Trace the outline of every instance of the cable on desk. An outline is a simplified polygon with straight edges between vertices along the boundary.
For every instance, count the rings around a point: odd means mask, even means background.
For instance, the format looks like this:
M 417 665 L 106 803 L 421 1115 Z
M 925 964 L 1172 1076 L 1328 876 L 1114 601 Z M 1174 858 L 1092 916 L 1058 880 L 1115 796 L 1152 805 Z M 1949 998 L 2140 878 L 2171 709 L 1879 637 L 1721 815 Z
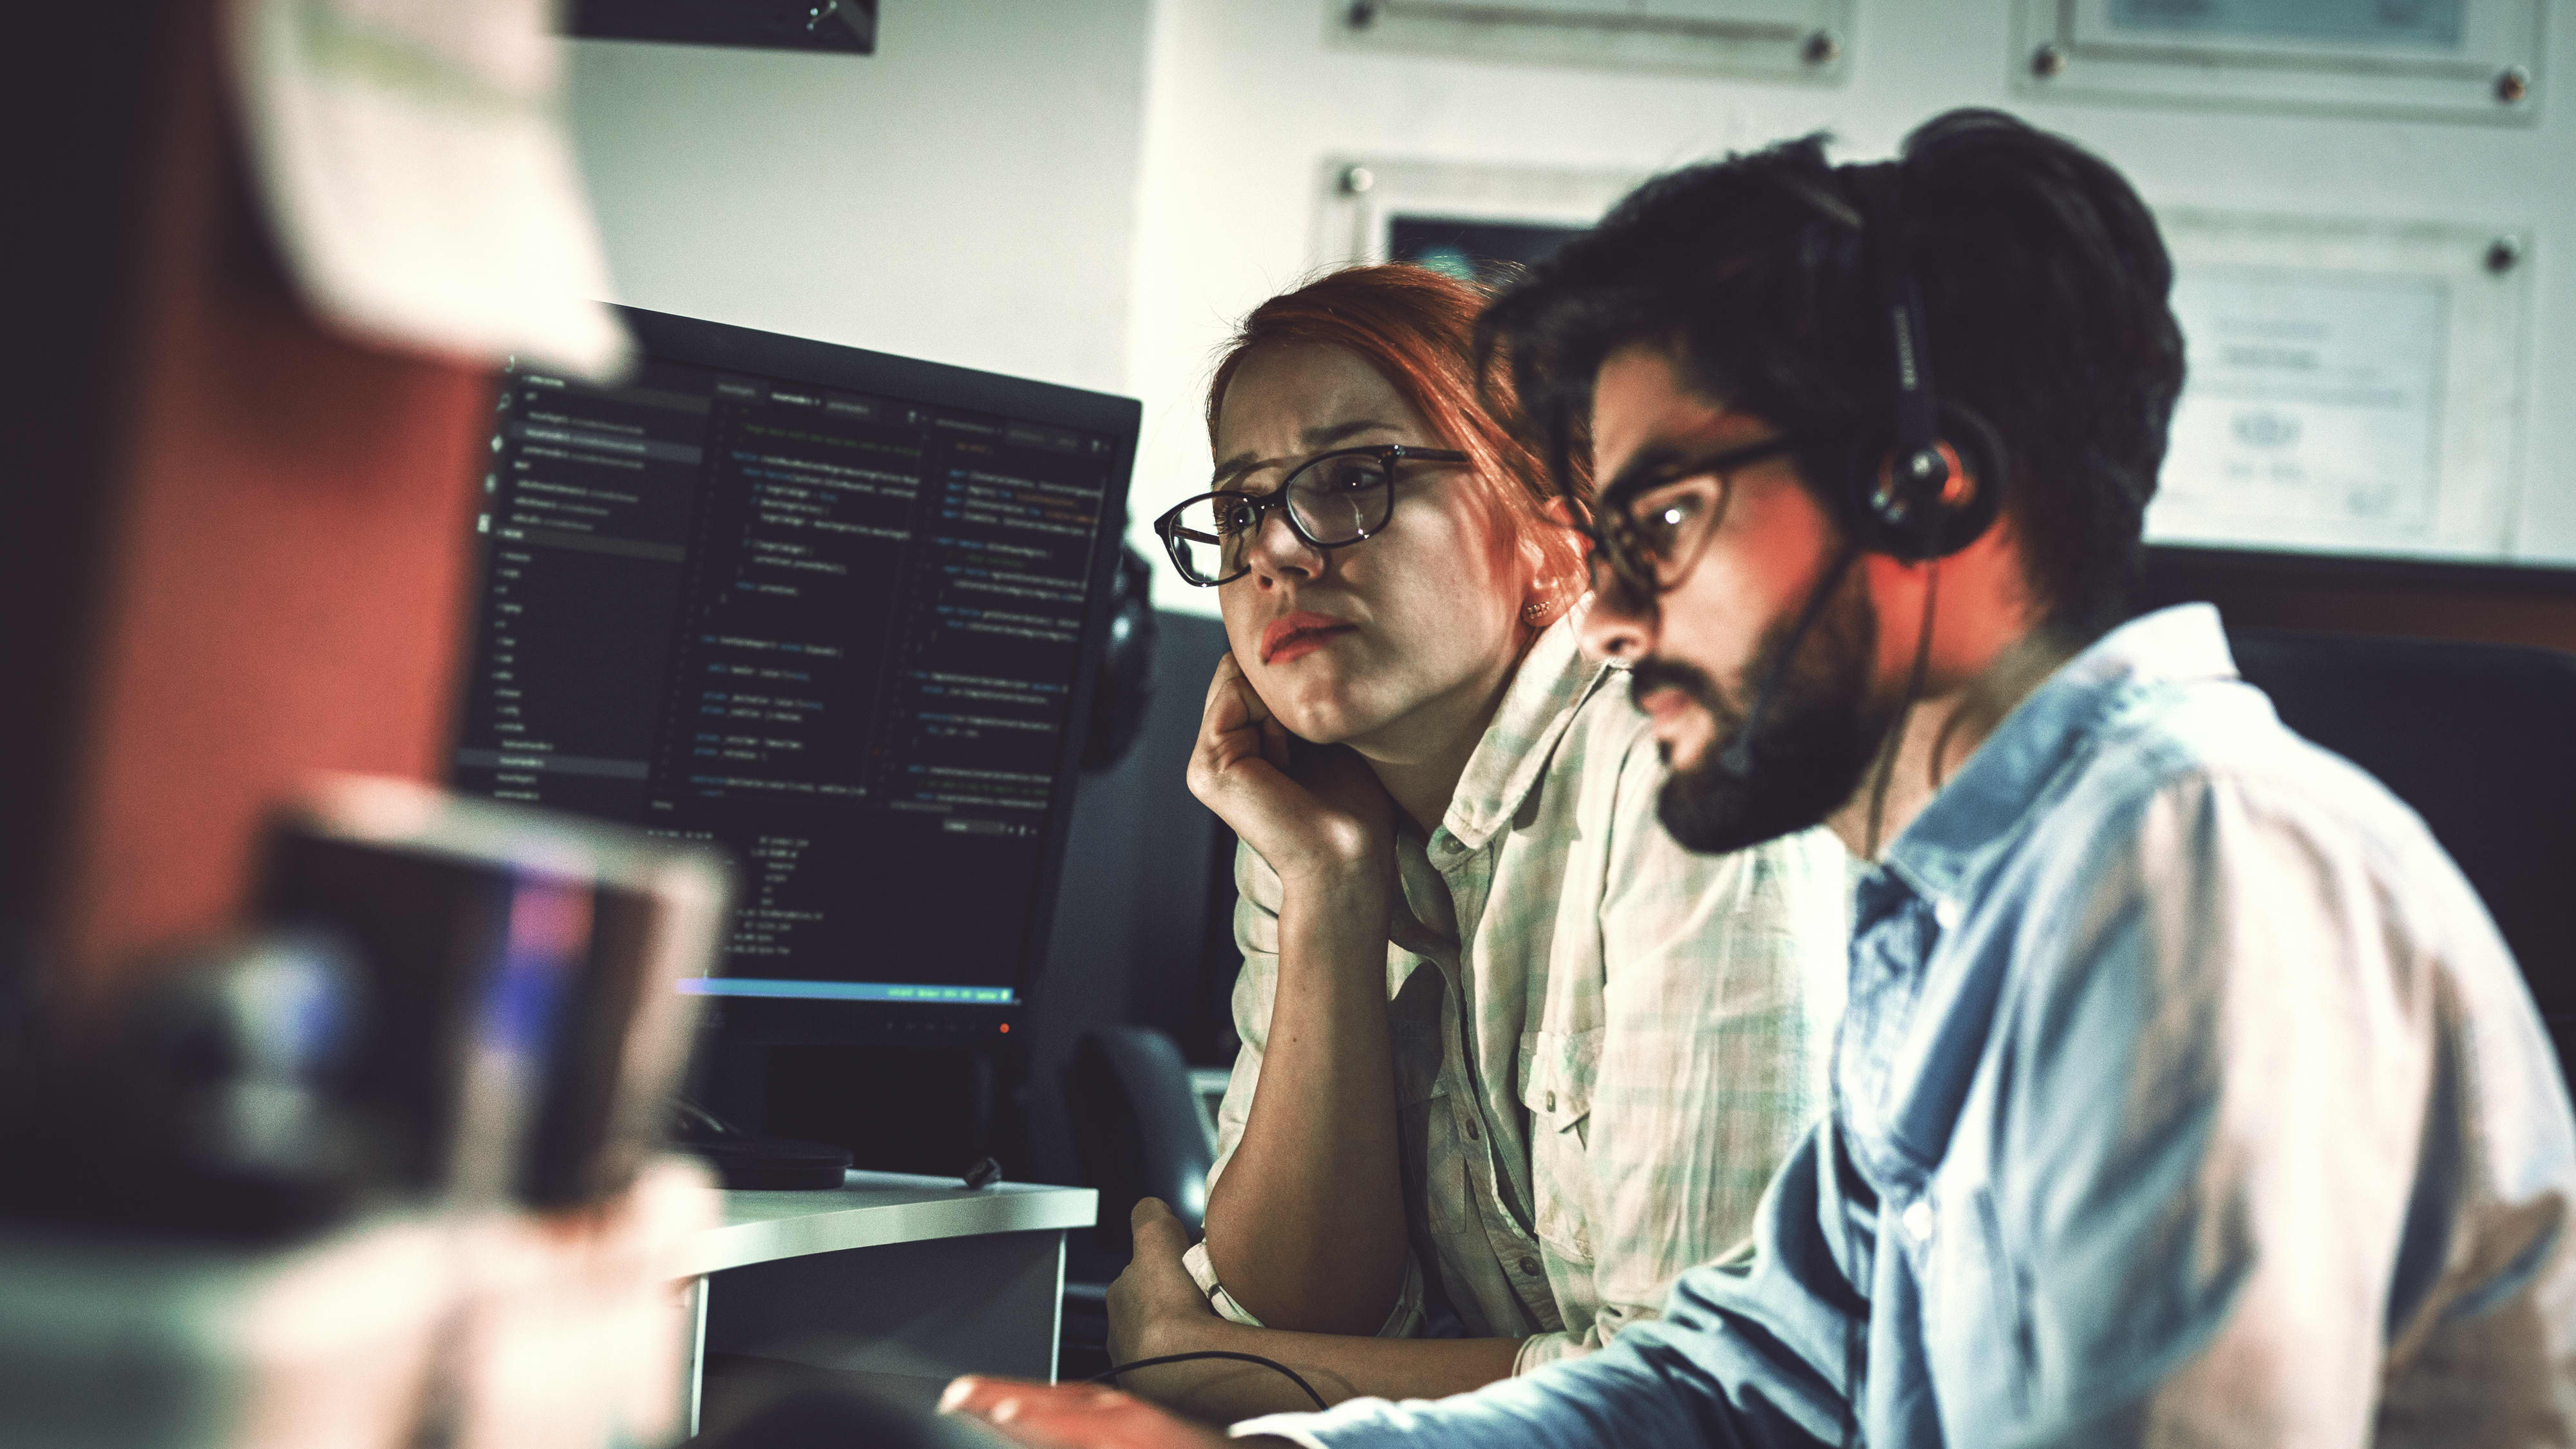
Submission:
M 1283 1364 L 1262 1356 L 1242 1352 L 1209 1350 L 1156 1356 L 1116 1365 L 1086 1381 L 1094 1383 L 1107 1382 L 1116 1388 L 1118 1375 L 1124 1372 L 1175 1363 L 1200 1360 L 1229 1360 L 1249 1363 L 1270 1369 L 1288 1378 L 1312 1401 L 1319 1412 L 1330 1406 L 1303 1376 Z

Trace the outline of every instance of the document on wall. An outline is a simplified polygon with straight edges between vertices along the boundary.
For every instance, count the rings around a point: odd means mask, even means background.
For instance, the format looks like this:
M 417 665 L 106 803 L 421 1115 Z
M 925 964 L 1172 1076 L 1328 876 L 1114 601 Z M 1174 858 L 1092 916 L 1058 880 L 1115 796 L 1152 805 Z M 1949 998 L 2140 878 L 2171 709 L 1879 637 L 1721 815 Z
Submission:
M 2532 270 L 2515 232 L 2446 222 L 2262 215 L 2170 207 L 2158 213 L 2175 265 L 2174 310 L 2185 335 L 2187 373 L 2147 530 L 2151 542 L 2500 560 L 2511 557 L 2520 501 L 2526 364 L 2523 340 Z
M 2186 336 L 2188 376 L 2154 513 L 2155 532 L 2164 541 L 2282 539 L 2399 549 L 2420 543 L 2434 523 L 2440 480 L 2441 373 L 2447 344 L 2448 283 L 2441 277 L 2363 275 L 2249 267 L 2190 271 L 2177 281 L 2174 304 Z
M 2308 39 L 2349 42 L 2392 42 L 2429 49 L 2458 50 L 2465 30 L 2467 0 L 2112 0 L 2109 13 L 2115 29 L 2205 35 Z

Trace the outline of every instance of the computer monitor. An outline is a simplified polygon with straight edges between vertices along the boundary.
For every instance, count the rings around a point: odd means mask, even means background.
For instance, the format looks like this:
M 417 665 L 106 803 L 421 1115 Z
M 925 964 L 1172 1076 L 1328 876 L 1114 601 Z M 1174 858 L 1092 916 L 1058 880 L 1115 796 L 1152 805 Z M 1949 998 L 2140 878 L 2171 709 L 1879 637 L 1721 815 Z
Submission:
M 644 357 L 631 382 L 607 389 L 520 364 L 503 375 L 475 530 L 482 566 L 451 781 L 457 789 L 728 846 L 742 874 L 724 973 L 682 983 L 715 999 L 726 1039 L 752 1042 L 949 1041 L 1007 1034 L 1045 947 L 1137 435 L 1136 401 L 636 309 L 620 309 Z

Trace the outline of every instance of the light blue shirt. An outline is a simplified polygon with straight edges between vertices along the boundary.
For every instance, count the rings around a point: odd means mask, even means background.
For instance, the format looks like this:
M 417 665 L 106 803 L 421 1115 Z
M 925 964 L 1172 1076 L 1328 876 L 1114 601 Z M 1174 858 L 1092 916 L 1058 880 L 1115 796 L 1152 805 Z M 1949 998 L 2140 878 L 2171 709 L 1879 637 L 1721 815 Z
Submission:
M 2238 681 L 2214 610 L 2188 605 L 2132 621 L 2066 665 L 2007 718 L 1860 882 L 1832 1115 L 1807 1136 L 1763 1200 L 1752 1255 L 1682 1277 L 1658 1321 L 1638 1324 L 1596 1355 L 1439 1403 L 1366 1401 L 1236 1426 L 1336 1449 L 1642 1445 L 2083 1446 L 2469 1446 L 2563 1444 L 2576 1437 L 2576 1121 L 2534 1007 L 2480 902 L 2416 817 L 2367 775 L 2284 729 L 2260 692 Z

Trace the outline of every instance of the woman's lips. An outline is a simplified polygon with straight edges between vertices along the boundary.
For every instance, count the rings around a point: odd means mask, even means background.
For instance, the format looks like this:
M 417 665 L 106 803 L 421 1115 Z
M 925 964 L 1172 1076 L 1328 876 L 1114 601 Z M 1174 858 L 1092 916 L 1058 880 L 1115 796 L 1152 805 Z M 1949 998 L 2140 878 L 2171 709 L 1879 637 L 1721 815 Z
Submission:
M 1279 618 L 1266 627 L 1261 638 L 1261 660 L 1266 664 L 1284 663 L 1320 648 L 1334 637 L 1352 631 L 1356 626 L 1334 617 L 1301 610 Z

